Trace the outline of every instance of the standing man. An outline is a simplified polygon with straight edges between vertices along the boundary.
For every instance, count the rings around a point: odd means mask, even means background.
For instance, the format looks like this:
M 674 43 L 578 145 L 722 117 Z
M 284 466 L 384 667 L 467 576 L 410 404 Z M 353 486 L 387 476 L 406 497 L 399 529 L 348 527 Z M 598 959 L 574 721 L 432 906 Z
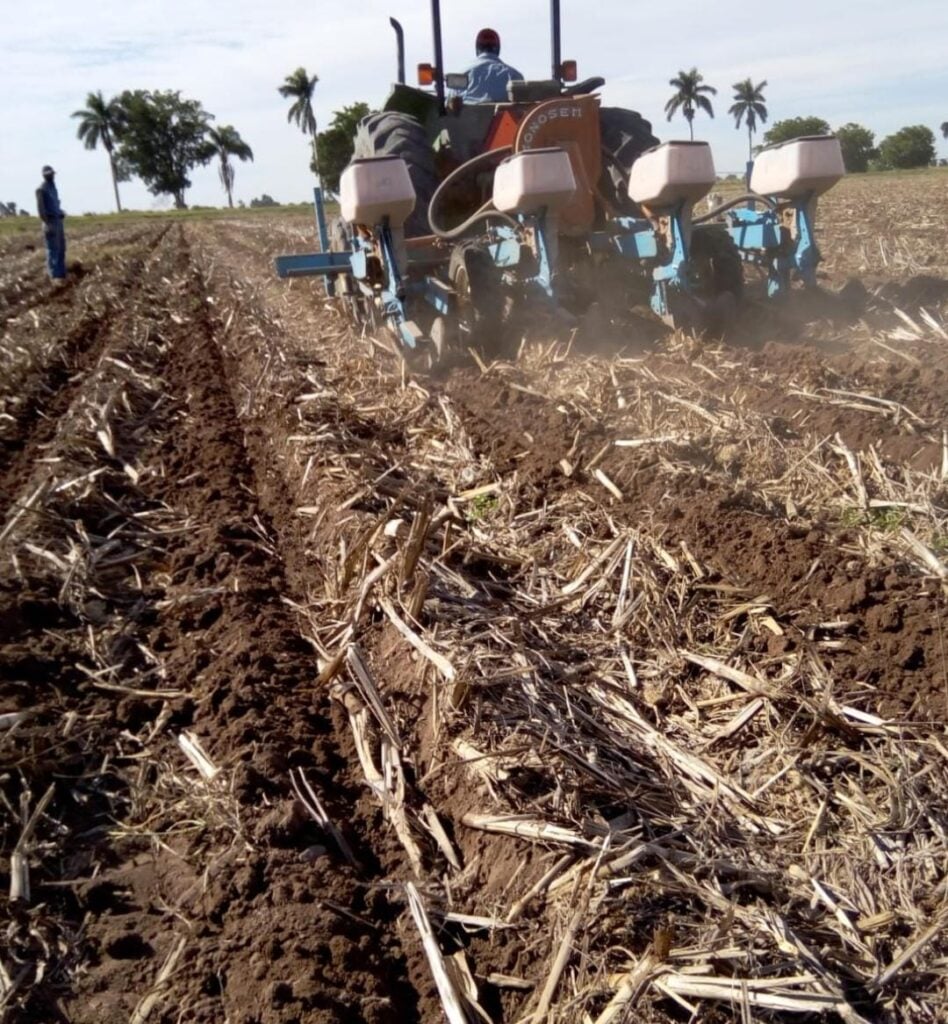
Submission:
M 51 166 L 47 165 L 42 168 L 43 183 L 36 191 L 38 214 L 44 226 L 44 232 L 47 251 L 47 260 L 49 275 L 54 281 L 66 278 L 65 253 L 66 248 L 63 221 L 65 215 L 61 208 L 57 189 L 55 183 L 55 172 Z
M 472 104 L 477 103 L 508 102 L 507 85 L 512 80 L 523 81 L 523 75 L 517 70 L 500 59 L 501 42 L 499 34 L 494 29 L 484 28 L 477 34 L 475 46 L 477 60 L 468 70 L 468 79 L 467 86 L 462 95 L 464 102 Z

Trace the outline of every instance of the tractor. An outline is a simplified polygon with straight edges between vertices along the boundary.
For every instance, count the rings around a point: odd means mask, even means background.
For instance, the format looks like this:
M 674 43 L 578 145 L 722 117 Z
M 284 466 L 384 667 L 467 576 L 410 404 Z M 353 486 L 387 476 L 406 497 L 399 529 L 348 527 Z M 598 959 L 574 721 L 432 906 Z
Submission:
M 551 0 L 551 78 L 509 82 L 507 102 L 468 103 L 461 99 L 467 77 L 444 72 L 440 0 L 430 0 L 435 60 L 418 66 L 419 88 L 405 84 L 403 31 L 393 18 L 398 48 L 398 80 L 382 110 L 363 119 L 356 130 L 353 159 L 340 178 L 340 216 L 327 224 L 321 188 L 314 190 L 321 253 L 277 257 L 277 272 L 284 277 L 323 275 L 328 294 L 337 298 L 357 323 L 386 328 L 400 351 L 434 361 L 454 346 L 496 349 L 505 318 L 516 308 L 539 303 L 566 320 L 582 313 L 594 300 L 608 274 L 645 285 L 653 312 L 672 327 L 700 330 L 724 324 L 742 297 L 744 263 L 758 264 L 769 273 L 771 295 L 785 292 L 794 273 L 812 284 L 819 256 L 812 233 L 816 195 L 833 183 L 836 166 L 824 141 L 798 140 L 803 146 L 763 155 L 767 192 L 743 195 L 698 218 L 693 207 L 712 188 L 716 177 L 710 147 L 704 142 L 657 142 L 649 123 L 634 111 L 600 105 L 601 77 L 577 82 L 576 63 L 561 58 L 560 0 Z

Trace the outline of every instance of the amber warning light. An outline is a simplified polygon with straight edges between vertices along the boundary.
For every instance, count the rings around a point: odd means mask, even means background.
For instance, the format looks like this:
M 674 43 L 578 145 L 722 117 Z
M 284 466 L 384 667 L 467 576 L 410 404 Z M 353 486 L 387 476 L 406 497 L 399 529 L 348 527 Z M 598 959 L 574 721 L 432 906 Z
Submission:
M 426 63 L 422 63 L 417 65 L 418 83 L 421 86 L 429 86 L 434 84 L 434 67 L 430 64 Z
M 572 83 L 577 81 L 578 74 L 577 63 L 575 60 L 568 60 L 561 63 L 561 76 L 563 81 Z

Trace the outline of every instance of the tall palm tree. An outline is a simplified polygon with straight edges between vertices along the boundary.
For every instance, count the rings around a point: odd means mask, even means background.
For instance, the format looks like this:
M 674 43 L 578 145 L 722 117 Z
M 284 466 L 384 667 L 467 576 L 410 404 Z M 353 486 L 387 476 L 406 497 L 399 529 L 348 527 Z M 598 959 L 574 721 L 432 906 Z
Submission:
M 116 97 L 106 101 L 101 91 L 94 93 L 90 92 L 87 96 L 85 108 L 74 112 L 71 117 L 81 119 L 77 131 L 77 137 L 84 142 L 86 149 L 94 150 L 100 142 L 107 153 L 109 160 L 116 204 L 118 212 L 122 212 L 118 186 L 120 176 L 114 153 L 115 142 L 121 130 L 122 111 L 119 101 Z
M 768 84 L 766 80 L 755 85 L 750 77 L 733 85 L 735 101 L 728 111 L 735 119 L 735 127 L 740 129 L 742 118 L 747 125 L 749 145 L 749 160 L 753 158 L 753 135 L 758 126 L 758 120 L 761 124 L 766 123 L 768 115 L 763 90 Z
M 283 98 L 293 100 L 287 115 L 287 121 L 296 124 L 304 134 L 310 134 L 313 153 L 313 165 L 319 177 L 316 137 L 317 133 L 317 124 L 312 102 L 315 87 L 319 80 L 318 75 L 309 76 L 304 67 L 300 66 L 291 74 L 286 77 L 284 84 L 277 88 Z
M 231 161 L 232 156 L 242 161 L 253 160 L 253 154 L 251 148 L 247 145 L 233 126 L 229 125 L 223 125 L 218 127 L 209 127 L 207 134 L 207 139 L 213 149 L 215 155 L 220 161 L 219 176 L 227 194 L 229 207 L 233 208 L 232 192 L 235 178 L 235 169 Z
M 943 137 L 948 138 L 948 120 L 940 125 L 940 129 L 943 135 Z
M 697 110 L 705 110 L 712 119 L 714 114 L 711 102 L 705 94 L 716 95 L 717 89 L 703 83 L 703 77 L 694 66 L 690 71 L 680 70 L 677 76 L 669 81 L 670 85 L 677 90 L 665 107 L 669 122 L 680 107 L 689 124 L 690 136 L 693 142 L 693 120 Z

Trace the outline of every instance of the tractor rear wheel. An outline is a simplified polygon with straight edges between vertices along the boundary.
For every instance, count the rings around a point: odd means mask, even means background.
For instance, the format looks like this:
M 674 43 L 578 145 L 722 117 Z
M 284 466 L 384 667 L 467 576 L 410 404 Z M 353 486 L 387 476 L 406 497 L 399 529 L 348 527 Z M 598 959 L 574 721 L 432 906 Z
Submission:
M 639 213 L 638 208 L 628 196 L 627 189 L 629 176 L 633 163 L 645 151 L 659 144 L 659 140 L 652 134 L 651 124 L 637 112 L 623 108 L 603 107 L 600 111 L 600 139 L 603 152 L 603 168 L 600 176 L 599 192 L 620 214 L 635 215 Z
M 439 183 L 435 165 L 435 156 L 423 126 L 418 120 L 406 114 L 394 112 L 368 114 L 358 125 L 354 141 L 354 159 L 378 157 L 400 157 L 406 162 L 416 195 L 416 207 L 404 226 L 407 237 L 429 234 L 428 205 Z

